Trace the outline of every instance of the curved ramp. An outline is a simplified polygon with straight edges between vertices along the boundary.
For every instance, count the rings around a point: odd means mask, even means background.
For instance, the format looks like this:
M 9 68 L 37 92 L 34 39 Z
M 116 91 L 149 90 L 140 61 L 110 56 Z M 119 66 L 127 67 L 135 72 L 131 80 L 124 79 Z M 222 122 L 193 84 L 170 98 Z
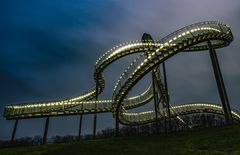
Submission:
M 208 48 L 208 43 L 209 41 L 214 49 L 227 46 L 234 40 L 229 26 L 219 22 L 209 22 L 203 22 L 190 25 L 174 32 L 160 40 L 156 40 L 154 41 L 150 38 L 146 40 L 138 40 L 121 44 L 111 49 L 105 53 L 96 61 L 94 74 L 94 78 L 96 85 L 88 91 L 79 96 L 60 101 L 47 102 L 27 104 L 9 105 L 5 107 L 4 116 L 7 119 L 30 118 L 50 116 L 57 116 L 83 114 L 95 113 L 112 112 L 114 117 L 115 117 L 123 124 L 131 125 L 148 123 L 154 121 L 156 118 L 154 111 L 134 112 L 128 110 L 147 104 L 153 97 L 153 84 L 149 85 L 148 89 L 139 95 L 131 97 L 127 97 L 127 95 L 136 84 L 148 73 L 154 70 L 159 76 L 157 77 L 160 82 L 161 96 L 161 102 L 166 102 L 166 97 L 168 94 L 165 89 L 160 74 L 160 69 L 157 67 L 166 60 L 181 52 L 193 52 L 207 50 Z M 113 91 L 113 95 L 112 99 L 104 100 L 94 100 L 100 93 L 104 91 L 105 83 L 103 72 L 105 68 L 110 67 L 111 64 L 124 57 L 137 53 L 139 55 L 124 71 L 119 78 L 116 83 Z M 197 113 L 213 113 L 223 115 L 223 110 L 221 104 L 205 103 L 190 103 L 170 107 L 171 118 L 179 118 L 179 116 Z M 161 119 L 165 118 L 167 115 L 166 109 L 160 109 L 158 117 Z M 236 110 L 232 110 L 233 119 L 240 120 L 240 113 Z

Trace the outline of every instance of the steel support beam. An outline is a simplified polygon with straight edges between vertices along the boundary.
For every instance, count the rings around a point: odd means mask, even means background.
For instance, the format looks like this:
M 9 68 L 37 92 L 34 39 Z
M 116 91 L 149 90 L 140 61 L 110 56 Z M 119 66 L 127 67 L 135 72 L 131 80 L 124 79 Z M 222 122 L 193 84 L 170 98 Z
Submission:
M 137 125 L 137 135 L 140 135 L 140 125 Z
M 163 89 L 162 91 L 161 86 L 162 85 L 158 84 L 162 82 L 158 80 L 157 77 L 156 73 L 153 71 L 152 72 L 155 80 L 154 83 L 155 81 L 155 86 L 157 86 L 158 90 L 160 94 L 160 95 L 164 94 Z M 166 117 L 164 117 L 164 132 L 167 133 L 167 124 Z M 165 97 L 164 99 L 164 96 L 161 96 L 162 99 L 163 97 L 164 102 L 162 105 L 163 105 L 163 109 L 167 108 L 166 107 L 166 106 L 167 105 L 163 104 L 167 102 L 166 99 Z M 159 105 L 160 101 L 159 103 L 160 99 L 159 101 L 157 97 L 157 105 L 158 103 L 157 107 L 159 111 Z
M 96 136 L 96 131 L 97 119 L 97 115 L 98 114 L 94 113 L 93 127 L 93 138 L 97 137 Z M 96 91 L 95 100 L 96 102 L 98 100 L 98 92 L 99 84 L 98 86 L 99 82 L 97 77 L 96 82 L 96 89 L 95 93 Z M 97 105 L 95 101 L 95 108 L 96 110 L 97 106 Z
M 208 45 L 210 56 L 213 68 L 216 81 L 218 89 L 218 90 L 221 100 L 225 118 L 227 124 L 231 124 L 232 122 L 232 118 L 231 109 L 229 103 L 228 97 L 226 92 L 224 83 L 220 68 L 220 67 L 217 56 L 215 49 L 212 46 L 211 42 L 209 40 L 207 43 Z
M 166 105 L 168 117 L 168 128 L 170 132 L 172 128 L 171 123 L 171 118 L 170 105 L 169 101 L 170 103 L 170 101 L 168 93 L 168 89 L 167 78 L 166 71 L 165 62 L 163 62 L 163 67 L 162 65 L 163 68 L 164 82 L 166 94 Z
M 158 112 L 159 108 L 158 107 L 158 102 L 157 104 L 158 100 L 157 98 L 156 87 L 155 89 L 156 85 L 155 74 L 153 70 L 152 72 L 152 79 L 153 93 L 154 100 L 155 114 L 156 127 L 157 133 L 159 132 L 159 128 L 158 117 Z
M 79 121 L 79 126 L 78 139 L 79 141 L 81 139 L 81 135 L 82 127 L 82 120 L 83 114 L 80 114 Z
M 78 136 L 78 140 L 82 139 L 81 138 L 82 126 L 82 124 L 83 114 L 80 114 L 79 121 L 79 127 Z M 81 110 L 83 110 L 83 104 L 81 104 Z
M 94 113 L 94 117 L 93 126 L 93 138 L 97 137 L 96 136 L 96 131 L 97 119 L 97 115 L 98 114 Z
M 15 137 L 16 132 L 18 124 L 18 119 L 16 119 L 15 122 L 12 134 L 11 138 L 11 142 L 13 142 Z
M 118 116 L 116 114 L 115 123 L 115 136 L 118 136 L 119 134 L 119 125 Z
M 46 144 L 48 132 L 49 122 L 49 117 L 46 118 L 46 119 L 44 133 L 43 138 L 43 142 L 41 143 Z
M 79 126 L 78 139 L 79 141 L 81 138 L 82 124 L 82 122 L 83 114 L 80 114 L 79 121 Z M 81 110 L 83 110 L 83 103 L 81 106 Z

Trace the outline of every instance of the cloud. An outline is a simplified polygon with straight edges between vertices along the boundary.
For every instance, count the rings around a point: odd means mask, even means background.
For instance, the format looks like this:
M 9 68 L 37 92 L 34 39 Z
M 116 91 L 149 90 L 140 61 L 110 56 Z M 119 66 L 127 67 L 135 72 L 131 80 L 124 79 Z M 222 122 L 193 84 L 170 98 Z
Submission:
M 240 25 L 239 19 L 240 2 L 236 0 L 229 2 L 222 0 L 214 0 L 212 1 L 204 0 L 200 2 L 187 0 L 179 1 L 175 0 L 163 1 L 154 0 L 150 1 L 115 1 L 107 0 L 99 2 L 89 1 L 64 1 L 54 0 L 52 1 L 26 1 L 4 2 L 0 19 L 3 21 L 0 27 L 0 66 L 1 84 L 0 93 L 1 107 L 9 103 L 18 103 L 21 101 L 36 101 L 61 99 L 80 94 L 94 85 L 93 74 L 94 64 L 97 58 L 114 46 L 123 42 L 140 39 L 144 32 L 150 33 L 154 39 L 160 39 L 172 32 L 184 26 L 201 21 L 210 20 L 218 20 L 230 25 L 234 34 L 235 41 L 228 47 L 217 50 L 227 90 L 231 104 L 237 105 L 240 99 L 238 93 L 240 89 L 238 82 L 240 75 L 238 71 L 240 53 L 239 55 Z M 207 101 L 220 102 L 209 57 L 207 52 L 201 52 L 199 53 L 180 53 L 166 62 L 167 68 L 169 88 L 172 104 L 195 101 Z M 130 62 L 134 56 L 130 58 L 125 58 L 120 61 L 115 63 L 108 69 L 104 73 L 107 79 L 106 90 L 99 98 L 111 98 L 111 91 L 114 84 L 121 72 Z M 56 131 L 60 134 L 73 133 L 77 128 L 78 122 L 77 117 L 54 118 L 54 123 L 50 130 L 54 130 L 60 126 L 62 130 Z M 24 120 L 19 136 L 28 134 L 33 135 L 38 133 L 42 133 L 41 129 L 34 128 L 34 121 Z M 113 125 L 111 114 L 99 117 L 98 128 L 103 128 Z M 8 129 L 13 125 L 1 118 L 0 123 L 5 124 L 2 128 L 0 134 L 0 139 L 5 134 L 9 134 Z M 85 127 L 84 132 L 91 133 L 92 121 L 91 115 L 86 115 L 84 122 Z M 31 131 L 24 130 L 32 126 Z M 56 134 L 51 131 L 50 136 Z M 136 88 L 142 89 L 142 85 Z M 37 126 L 41 126 L 40 120 Z M 70 129 L 69 126 L 75 126 Z

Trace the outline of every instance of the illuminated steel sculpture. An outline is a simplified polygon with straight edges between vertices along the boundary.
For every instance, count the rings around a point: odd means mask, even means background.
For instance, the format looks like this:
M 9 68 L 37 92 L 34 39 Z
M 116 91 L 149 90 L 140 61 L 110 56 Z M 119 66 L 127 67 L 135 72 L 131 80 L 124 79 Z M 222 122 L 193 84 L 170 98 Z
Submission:
M 148 123 L 165 119 L 169 119 L 169 126 L 171 126 L 171 118 L 176 119 L 184 125 L 188 125 L 179 116 L 197 113 L 214 113 L 224 115 L 227 123 L 231 123 L 233 120 L 240 120 L 240 113 L 236 110 L 231 110 L 229 104 L 216 54 L 215 49 L 227 46 L 233 41 L 233 36 L 228 25 L 219 22 L 211 21 L 193 24 L 174 32 L 160 40 L 153 41 L 149 34 L 144 34 L 142 40 L 139 40 L 121 44 L 108 51 L 97 60 L 94 73 L 94 79 L 97 85 L 80 96 L 61 101 L 29 104 L 17 105 L 9 105 L 5 107 L 4 116 L 8 119 L 16 119 L 12 139 L 14 139 L 15 132 L 17 127 L 18 119 L 42 117 L 47 117 L 46 122 L 44 138 L 44 143 L 46 140 L 48 125 L 50 116 L 76 115 L 80 114 L 80 121 L 79 136 L 81 135 L 82 115 L 94 113 L 94 129 L 93 134 L 95 137 L 96 129 L 96 113 L 111 112 L 116 119 L 116 130 L 118 133 L 119 123 L 127 125 L 136 125 Z M 164 61 L 180 52 L 202 51 L 209 50 L 219 93 L 221 98 L 222 104 L 206 103 L 190 103 L 174 106 L 169 104 L 169 96 L 167 88 L 167 83 L 165 66 Z M 98 95 L 104 90 L 105 82 L 102 74 L 105 68 L 115 61 L 125 56 L 137 53 L 141 53 L 125 70 L 116 82 L 113 92 L 112 99 L 106 100 L 99 100 Z M 151 72 L 152 74 L 152 82 L 146 91 L 139 95 L 132 97 L 126 97 L 129 92 L 138 82 L 142 77 Z M 155 110 L 140 112 L 130 112 L 129 110 L 143 105 L 154 99 L 155 106 Z M 164 78 L 161 77 L 159 64 L 163 64 L 163 68 Z M 158 105 L 162 104 L 164 108 L 160 109 Z

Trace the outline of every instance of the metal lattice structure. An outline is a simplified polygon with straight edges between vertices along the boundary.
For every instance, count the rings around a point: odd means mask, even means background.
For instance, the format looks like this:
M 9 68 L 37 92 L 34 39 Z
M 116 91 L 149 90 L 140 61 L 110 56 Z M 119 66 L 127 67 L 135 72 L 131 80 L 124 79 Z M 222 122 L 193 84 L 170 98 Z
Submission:
M 105 53 L 96 61 L 94 73 L 94 79 L 96 84 L 93 88 L 79 96 L 61 101 L 28 104 L 16 105 L 9 105 L 5 107 L 4 116 L 7 119 L 18 119 L 44 117 L 48 117 L 47 124 L 50 116 L 78 115 L 95 113 L 94 122 L 96 127 L 96 113 L 111 112 L 116 119 L 116 127 L 118 130 L 118 122 L 127 125 L 136 125 L 148 123 L 166 118 L 173 118 L 184 124 L 185 122 L 180 118 L 181 116 L 196 113 L 212 113 L 224 115 L 227 122 L 231 122 L 233 119 L 240 120 L 240 113 L 236 110 L 230 108 L 216 54 L 215 49 L 227 46 L 234 40 L 229 26 L 219 22 L 211 21 L 209 22 L 202 22 L 187 26 L 174 32 L 160 40 L 153 40 L 150 35 L 144 33 L 142 40 L 138 40 L 121 44 L 113 48 Z M 172 57 L 180 52 L 195 52 L 209 50 L 220 95 L 222 104 L 206 103 L 188 103 L 180 105 L 170 105 L 166 78 L 164 61 Z M 140 53 L 138 57 L 127 67 L 116 82 L 113 92 L 112 99 L 104 100 L 99 100 L 98 95 L 104 91 L 105 83 L 103 73 L 104 69 L 108 67 L 115 61 L 124 57 L 136 53 Z M 147 74 L 152 72 L 152 82 L 146 91 L 139 95 L 132 97 L 127 97 L 132 88 Z M 156 106 L 154 110 L 141 112 L 131 112 L 130 109 L 136 108 L 148 103 L 153 99 Z M 164 78 L 162 78 L 159 65 L 163 63 Z M 158 107 L 161 103 L 165 108 L 161 109 Z

